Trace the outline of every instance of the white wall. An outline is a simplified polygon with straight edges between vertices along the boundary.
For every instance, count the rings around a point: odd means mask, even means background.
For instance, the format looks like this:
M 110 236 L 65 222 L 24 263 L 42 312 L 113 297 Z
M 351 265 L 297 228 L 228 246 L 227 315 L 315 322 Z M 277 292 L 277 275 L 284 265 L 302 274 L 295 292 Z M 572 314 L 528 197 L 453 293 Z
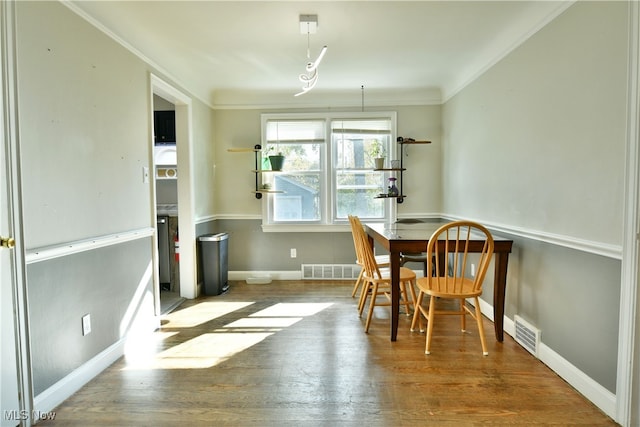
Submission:
M 445 177 L 444 205 L 447 212 L 501 224 L 608 244 L 620 245 L 622 241 L 622 207 L 626 121 L 627 23 L 625 2 L 587 2 L 575 5 L 447 103 L 444 115 Z
M 150 198 L 149 184 L 142 181 L 142 166 L 150 166 L 149 147 L 148 78 L 145 65 L 63 6 L 57 3 L 21 2 L 18 6 L 18 65 L 20 102 L 25 246 L 29 249 L 150 226 L 149 208 Z

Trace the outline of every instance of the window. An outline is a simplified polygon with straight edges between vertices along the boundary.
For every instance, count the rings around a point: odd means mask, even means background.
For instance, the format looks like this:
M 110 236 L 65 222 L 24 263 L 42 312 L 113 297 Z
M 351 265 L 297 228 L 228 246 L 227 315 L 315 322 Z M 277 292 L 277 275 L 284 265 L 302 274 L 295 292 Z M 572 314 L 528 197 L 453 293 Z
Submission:
M 282 172 L 261 174 L 264 182 L 268 182 L 276 193 L 269 194 L 263 213 L 263 224 L 268 225 L 291 225 L 295 224 L 318 225 L 346 224 L 350 213 L 367 220 L 383 220 L 389 217 L 393 205 L 390 200 L 375 198 L 379 193 L 384 192 L 386 174 L 373 170 L 374 150 L 381 149 L 391 159 L 396 155 L 391 149 L 395 131 L 395 113 L 355 114 L 300 114 L 296 115 L 266 114 L 262 116 L 263 142 L 263 169 L 269 169 L 268 156 L 279 152 L 286 157 Z

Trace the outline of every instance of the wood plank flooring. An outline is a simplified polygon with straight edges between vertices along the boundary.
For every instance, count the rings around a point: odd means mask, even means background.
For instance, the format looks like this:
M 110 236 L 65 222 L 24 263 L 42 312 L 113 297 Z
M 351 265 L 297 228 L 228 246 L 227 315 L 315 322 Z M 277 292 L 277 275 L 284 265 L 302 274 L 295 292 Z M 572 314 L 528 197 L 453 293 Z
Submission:
M 471 320 L 465 335 L 460 332 L 458 318 L 441 317 L 436 319 L 431 356 L 424 355 L 425 335 L 409 331 L 411 318 L 401 315 L 397 342 L 389 342 L 389 307 L 378 307 L 368 335 L 363 332 L 364 318 L 358 318 L 355 299 L 350 298 L 352 282 L 274 282 L 268 285 L 250 285 L 235 281 L 225 295 L 188 300 L 175 311 L 163 318 L 163 327 L 145 340 L 139 339 L 127 347 L 127 354 L 57 408 L 55 420 L 37 424 L 45 426 L 386 426 L 562 425 L 607 426 L 616 424 L 580 394 L 506 335 L 504 343 L 494 341 L 492 323 L 485 319 L 490 356 L 483 357 L 475 325 Z

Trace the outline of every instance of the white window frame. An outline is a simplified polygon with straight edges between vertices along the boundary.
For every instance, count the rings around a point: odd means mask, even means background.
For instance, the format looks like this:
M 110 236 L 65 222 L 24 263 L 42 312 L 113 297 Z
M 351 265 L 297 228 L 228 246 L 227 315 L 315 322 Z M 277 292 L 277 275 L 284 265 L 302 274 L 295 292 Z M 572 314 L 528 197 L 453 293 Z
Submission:
M 324 147 L 320 150 L 321 180 L 320 220 L 316 222 L 296 222 L 278 223 L 271 222 L 270 216 L 273 212 L 273 194 L 264 194 L 268 197 L 263 197 L 262 212 L 262 229 L 266 232 L 311 232 L 344 231 L 350 230 L 348 220 L 334 220 L 336 193 L 336 172 L 333 166 L 335 159 L 335 148 L 332 143 L 331 124 L 333 120 L 364 119 L 389 119 L 391 124 L 390 146 L 387 153 L 388 161 L 395 160 L 398 153 L 396 140 L 397 130 L 397 113 L 393 111 L 378 111 L 374 112 L 293 113 L 266 113 L 261 115 L 261 146 L 266 147 L 266 122 L 276 120 L 323 120 L 325 124 L 325 140 Z M 397 201 L 393 198 L 383 199 L 384 207 L 384 218 L 380 221 L 393 222 L 397 216 Z

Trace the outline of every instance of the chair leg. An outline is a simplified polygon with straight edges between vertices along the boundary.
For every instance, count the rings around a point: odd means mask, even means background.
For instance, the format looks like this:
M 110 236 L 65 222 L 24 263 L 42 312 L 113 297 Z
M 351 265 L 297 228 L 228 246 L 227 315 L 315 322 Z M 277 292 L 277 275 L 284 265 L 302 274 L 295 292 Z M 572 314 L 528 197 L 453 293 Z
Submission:
M 478 326 L 478 329 L 481 341 L 482 348 L 484 357 L 488 355 L 485 336 L 484 332 L 483 321 L 479 300 L 479 298 L 475 296 L 475 315 Z
M 361 293 L 358 306 L 359 314 L 360 318 L 361 317 L 371 288 L 371 283 L 366 281 L 363 281 Z
M 363 270 L 362 268 L 357 279 L 354 285 L 354 289 L 353 287 L 351 298 L 355 297 L 356 294 L 358 289 L 361 284 L 364 272 L 364 268 Z
M 423 299 L 424 293 L 420 291 L 419 292 L 417 298 L 415 299 L 414 306 L 414 314 L 410 329 L 412 332 L 415 331 L 416 325 L 421 322 L 421 318 L 420 317 L 422 312 L 421 309 L 421 304 Z M 422 330 L 422 325 L 420 323 L 420 329 Z
M 465 332 L 466 330 L 466 318 L 465 303 L 465 299 L 460 299 L 460 306 L 461 326 L 461 332 Z
M 413 301 L 409 302 L 406 282 L 402 282 L 401 285 L 401 294 L 403 297 L 406 314 L 406 316 L 410 316 L 411 314 L 410 306 Z
M 430 354 L 430 349 L 432 337 L 433 326 L 435 315 L 435 297 L 431 295 L 429 305 L 429 311 L 427 323 L 427 328 L 426 345 L 425 354 Z
M 365 326 L 365 332 L 368 333 L 368 331 L 373 314 L 377 297 L 378 289 L 378 284 L 374 283 L 372 287 L 371 295 L 371 299 Z
M 411 302 L 413 306 L 414 312 L 416 309 L 416 303 L 415 284 L 415 280 L 413 280 L 409 282 L 409 288 L 411 296 Z

